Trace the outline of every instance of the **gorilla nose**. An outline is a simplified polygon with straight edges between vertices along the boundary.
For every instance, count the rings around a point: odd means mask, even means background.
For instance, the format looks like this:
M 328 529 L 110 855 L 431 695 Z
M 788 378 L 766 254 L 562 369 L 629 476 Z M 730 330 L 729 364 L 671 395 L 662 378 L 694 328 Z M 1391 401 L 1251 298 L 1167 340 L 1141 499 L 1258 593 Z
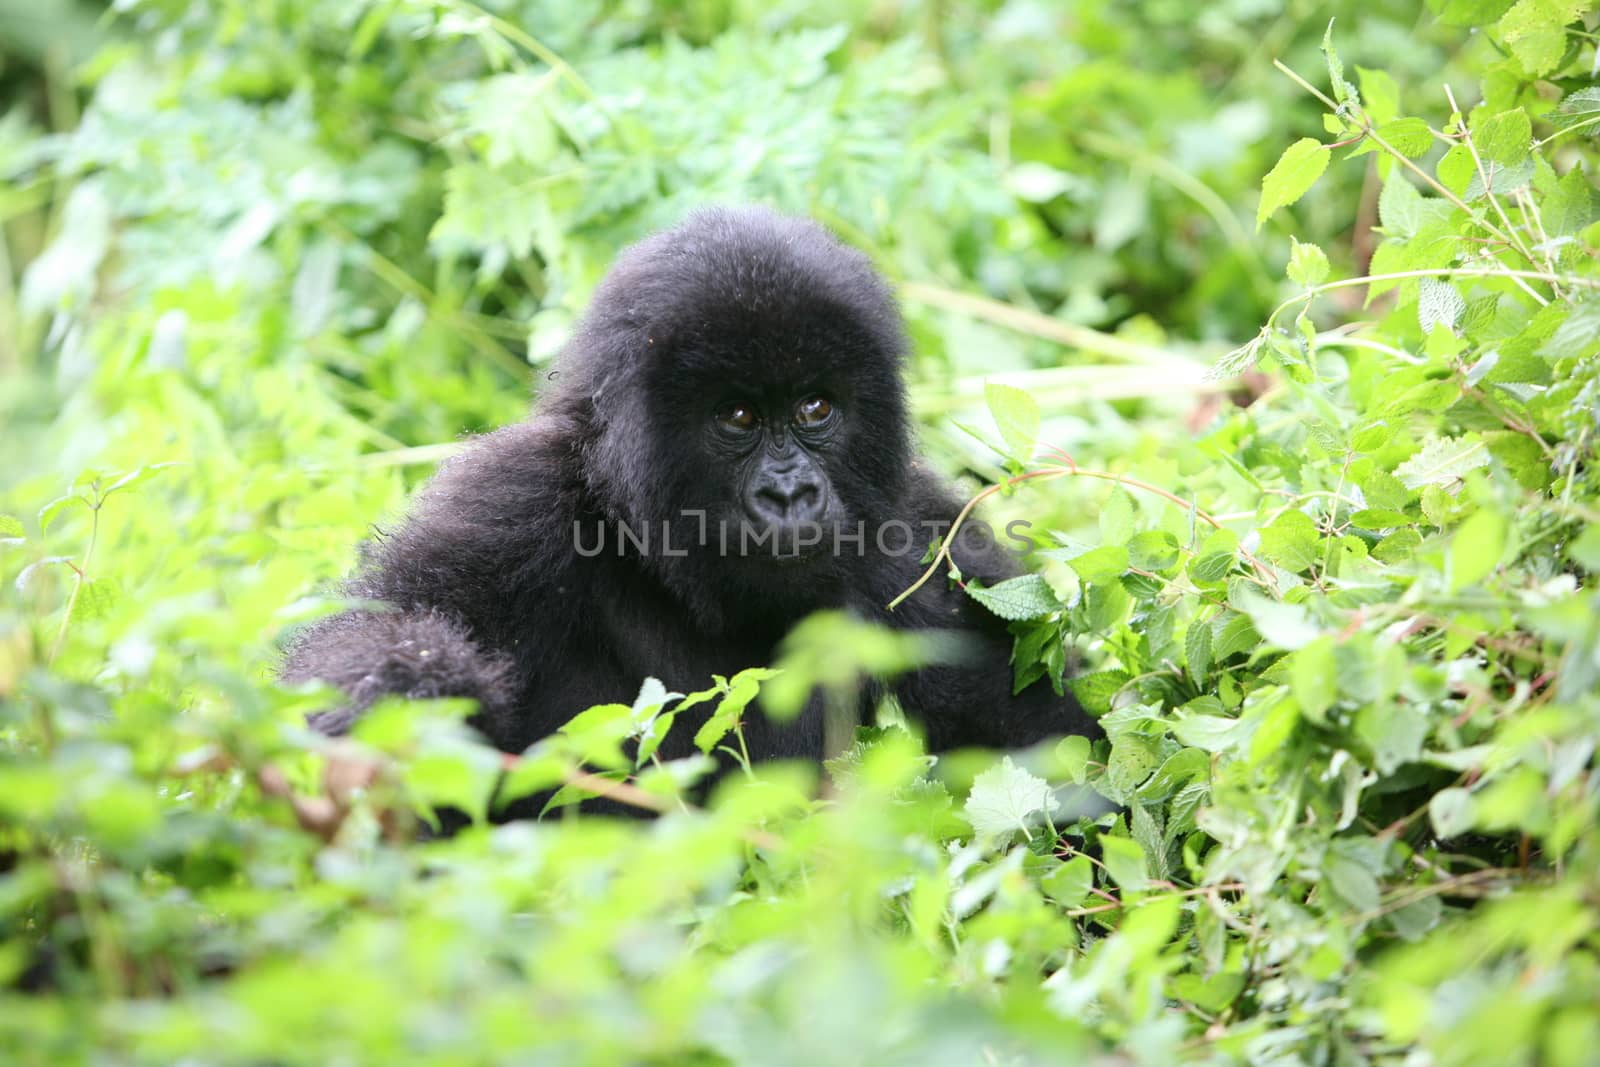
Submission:
M 816 520 L 822 509 L 822 493 L 819 483 L 806 471 L 780 471 L 772 473 L 753 493 L 752 507 L 759 517 L 771 522 L 793 523 Z

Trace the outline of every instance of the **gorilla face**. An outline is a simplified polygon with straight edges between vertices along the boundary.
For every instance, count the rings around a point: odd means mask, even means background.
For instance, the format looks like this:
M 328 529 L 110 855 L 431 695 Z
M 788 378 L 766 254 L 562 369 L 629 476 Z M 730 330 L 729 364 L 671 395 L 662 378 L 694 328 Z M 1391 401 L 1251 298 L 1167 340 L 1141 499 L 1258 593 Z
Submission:
M 736 475 L 725 500 L 737 506 L 740 522 L 756 532 L 755 541 L 773 540 L 777 558 L 799 558 L 828 544 L 823 532 L 848 516 L 833 487 L 823 462 L 829 443 L 837 439 L 843 414 L 825 394 L 818 392 L 799 399 L 783 396 L 754 399 L 731 399 L 715 406 L 709 426 L 707 452 L 727 461 Z M 751 539 L 741 527 L 740 544 L 743 549 Z

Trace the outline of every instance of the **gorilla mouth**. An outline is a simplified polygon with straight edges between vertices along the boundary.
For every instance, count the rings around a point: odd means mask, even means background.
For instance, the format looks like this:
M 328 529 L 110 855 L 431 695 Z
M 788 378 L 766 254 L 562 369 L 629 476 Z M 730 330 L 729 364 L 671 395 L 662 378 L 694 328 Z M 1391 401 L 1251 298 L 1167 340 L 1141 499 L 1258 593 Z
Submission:
M 752 535 L 741 541 L 741 555 L 769 560 L 781 566 L 794 566 L 826 553 L 830 542 L 824 527 L 816 523 L 783 523 L 779 524 L 755 524 L 745 527 Z

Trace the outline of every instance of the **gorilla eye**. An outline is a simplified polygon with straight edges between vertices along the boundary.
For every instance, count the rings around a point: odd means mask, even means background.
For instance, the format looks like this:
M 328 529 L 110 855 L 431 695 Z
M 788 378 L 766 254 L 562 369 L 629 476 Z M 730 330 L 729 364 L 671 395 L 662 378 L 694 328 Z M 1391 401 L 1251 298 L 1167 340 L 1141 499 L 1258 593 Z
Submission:
M 833 407 L 829 400 L 821 396 L 814 396 L 801 402 L 796 411 L 796 421 L 803 426 L 814 426 L 819 425 L 827 421 L 833 413 Z
M 754 408 L 750 405 L 735 403 L 721 409 L 716 416 L 719 425 L 728 430 L 740 433 L 748 432 L 756 428 L 757 418 Z

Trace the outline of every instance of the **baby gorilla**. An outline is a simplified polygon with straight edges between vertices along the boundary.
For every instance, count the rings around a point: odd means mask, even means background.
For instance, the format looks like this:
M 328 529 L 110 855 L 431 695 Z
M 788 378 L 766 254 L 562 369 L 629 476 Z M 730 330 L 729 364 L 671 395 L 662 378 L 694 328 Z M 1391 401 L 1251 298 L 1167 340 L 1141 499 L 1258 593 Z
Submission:
M 1074 703 L 1038 683 L 1013 696 L 1006 625 L 943 581 L 930 582 L 891 614 L 884 606 L 917 578 L 932 533 L 951 524 L 961 505 L 913 454 L 901 373 L 907 343 L 892 294 L 866 258 L 811 222 L 758 209 L 708 210 L 625 251 L 604 280 L 532 418 L 480 438 L 439 470 L 400 529 L 367 545 L 348 595 L 388 604 L 390 611 L 351 610 L 312 625 L 293 643 L 283 674 L 288 681 L 323 679 L 343 689 L 348 702 L 313 718 L 316 728 L 337 735 L 381 695 L 473 698 L 479 707 L 472 721 L 501 750 L 518 753 L 590 705 L 630 701 L 647 675 L 682 693 L 706 687 L 711 676 L 772 662 L 776 643 L 805 614 L 830 607 L 901 629 L 959 631 L 973 654 L 959 664 L 930 667 L 896 680 L 893 690 L 935 751 L 969 745 L 1020 747 L 1052 734 L 1100 732 Z M 744 735 L 752 758 L 823 757 L 823 712 L 815 699 L 796 721 L 782 724 L 752 715 Z M 991 583 L 1016 573 L 1016 562 L 990 540 L 966 551 L 958 539 L 956 558 L 964 574 Z M 693 730 L 679 729 L 660 748 L 664 758 L 690 754 Z

